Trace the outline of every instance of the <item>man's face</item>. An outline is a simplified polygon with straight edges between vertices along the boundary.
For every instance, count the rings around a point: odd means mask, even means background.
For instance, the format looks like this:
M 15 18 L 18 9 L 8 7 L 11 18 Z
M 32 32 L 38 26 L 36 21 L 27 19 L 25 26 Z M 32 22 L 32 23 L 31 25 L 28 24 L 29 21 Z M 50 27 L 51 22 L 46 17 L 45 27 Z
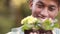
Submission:
M 52 0 L 33 0 L 30 4 L 30 9 L 32 10 L 32 14 L 33 16 L 41 19 L 50 18 L 54 19 L 57 15 L 58 11 L 58 7 L 57 3 Z

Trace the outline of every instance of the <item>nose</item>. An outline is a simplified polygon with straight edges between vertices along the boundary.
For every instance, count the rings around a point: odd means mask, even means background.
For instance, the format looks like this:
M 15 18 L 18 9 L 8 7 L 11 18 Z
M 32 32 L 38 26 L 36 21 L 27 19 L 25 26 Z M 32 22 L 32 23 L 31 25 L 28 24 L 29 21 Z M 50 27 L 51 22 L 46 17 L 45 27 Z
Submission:
M 43 9 L 40 13 L 41 17 L 46 18 L 49 16 L 48 13 L 49 15 L 48 10 L 46 7 L 45 9 Z

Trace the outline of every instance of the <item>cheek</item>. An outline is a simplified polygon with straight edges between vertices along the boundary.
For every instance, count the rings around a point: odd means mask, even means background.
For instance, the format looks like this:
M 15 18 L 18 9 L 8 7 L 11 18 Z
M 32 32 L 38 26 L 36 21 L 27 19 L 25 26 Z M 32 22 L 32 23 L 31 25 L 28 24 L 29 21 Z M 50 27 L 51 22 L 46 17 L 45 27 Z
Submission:
M 57 16 L 58 12 L 59 11 L 54 11 L 56 12 L 49 12 L 49 16 L 52 18 L 55 18 Z

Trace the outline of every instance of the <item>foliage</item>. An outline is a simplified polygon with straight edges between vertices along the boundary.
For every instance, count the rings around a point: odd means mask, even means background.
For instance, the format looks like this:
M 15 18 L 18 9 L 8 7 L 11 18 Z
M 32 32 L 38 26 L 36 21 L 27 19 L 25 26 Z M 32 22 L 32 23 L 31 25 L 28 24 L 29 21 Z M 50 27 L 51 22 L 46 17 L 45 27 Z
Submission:
M 23 24 L 22 27 L 23 32 L 25 30 L 33 29 L 37 30 L 41 28 L 45 30 L 51 30 L 55 28 L 59 28 L 59 24 L 56 22 L 55 22 L 52 20 L 48 18 L 44 20 L 43 21 L 36 18 L 32 16 L 29 16 L 25 18 L 21 21 L 21 24 Z

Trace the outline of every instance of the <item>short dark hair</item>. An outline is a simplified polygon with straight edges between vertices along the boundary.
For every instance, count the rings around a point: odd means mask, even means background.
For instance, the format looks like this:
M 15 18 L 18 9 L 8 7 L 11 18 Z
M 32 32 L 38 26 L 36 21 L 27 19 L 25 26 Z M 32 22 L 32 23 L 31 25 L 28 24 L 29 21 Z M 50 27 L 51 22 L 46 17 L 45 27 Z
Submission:
M 52 0 L 56 2 L 59 7 L 60 7 L 60 0 Z
M 59 7 L 60 7 L 60 0 L 52 0 L 56 2 Z M 31 2 L 34 0 L 29 0 Z
M 60 6 L 60 0 L 58 0 L 58 6 Z

